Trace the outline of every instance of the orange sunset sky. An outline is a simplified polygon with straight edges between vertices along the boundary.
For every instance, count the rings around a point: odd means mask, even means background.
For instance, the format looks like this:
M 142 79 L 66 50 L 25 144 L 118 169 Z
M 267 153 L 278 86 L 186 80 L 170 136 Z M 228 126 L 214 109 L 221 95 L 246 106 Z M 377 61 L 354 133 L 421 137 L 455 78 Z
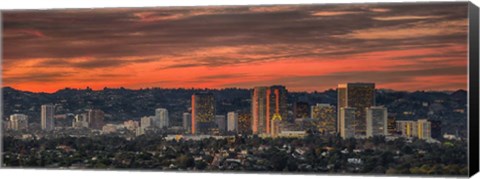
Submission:
M 22 90 L 37 92 L 54 92 L 65 87 L 101 89 L 105 87 L 123 87 L 135 89 L 150 87 L 175 88 L 225 88 L 229 87 L 250 88 L 255 86 L 279 84 L 286 86 L 289 91 L 321 91 L 336 87 L 337 83 L 354 82 L 375 82 L 378 88 L 413 91 L 418 90 L 448 90 L 467 89 L 467 2 L 451 3 L 313 5 L 247 6 L 133 8 L 19 11 L 6 11 L 2 12 L 3 36 L 3 85 Z

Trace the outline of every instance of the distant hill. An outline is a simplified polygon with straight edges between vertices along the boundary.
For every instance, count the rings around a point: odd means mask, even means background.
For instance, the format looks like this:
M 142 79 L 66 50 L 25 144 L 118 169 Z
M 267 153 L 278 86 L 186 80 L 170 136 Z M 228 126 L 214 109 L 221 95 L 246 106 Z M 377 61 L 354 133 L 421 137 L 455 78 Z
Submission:
M 105 120 L 113 122 L 129 119 L 138 119 L 143 116 L 153 115 L 156 107 L 168 108 L 173 125 L 180 125 L 183 112 L 188 112 L 191 105 L 191 95 L 198 92 L 210 91 L 216 96 L 217 114 L 225 114 L 230 111 L 250 112 L 251 89 L 239 89 L 235 88 L 223 89 L 169 89 L 153 88 L 136 90 L 121 88 L 106 88 L 102 90 L 80 89 L 65 88 L 54 93 L 35 93 L 17 90 L 10 87 L 3 87 L 4 113 L 3 119 L 14 113 L 23 113 L 29 115 L 31 122 L 40 123 L 40 105 L 45 104 L 57 104 L 57 114 L 80 113 L 85 109 L 94 108 L 103 110 L 107 115 Z M 398 120 L 412 120 L 422 118 L 428 118 L 434 120 L 441 120 L 446 131 L 451 133 L 457 130 L 466 131 L 466 113 L 460 113 L 458 109 L 466 109 L 467 93 L 464 89 L 452 92 L 440 92 L 426 91 L 408 92 L 380 89 L 376 93 L 376 103 L 387 107 L 390 114 L 394 115 Z M 336 105 L 337 101 L 337 92 L 331 89 L 326 91 L 309 93 L 303 92 L 290 92 L 288 98 L 289 110 L 293 111 L 293 102 L 302 101 L 313 105 L 317 103 L 325 103 Z

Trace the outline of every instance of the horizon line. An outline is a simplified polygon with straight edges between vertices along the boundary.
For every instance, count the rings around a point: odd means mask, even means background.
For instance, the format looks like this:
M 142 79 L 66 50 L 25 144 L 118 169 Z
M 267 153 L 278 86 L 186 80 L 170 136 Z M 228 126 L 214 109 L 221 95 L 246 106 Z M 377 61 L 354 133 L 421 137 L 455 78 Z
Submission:
M 251 88 L 234 87 L 214 88 L 206 88 L 184 87 L 171 88 L 167 87 L 155 87 L 135 88 L 131 88 L 120 86 L 122 87 L 105 87 L 96 89 L 90 88 L 91 87 L 87 86 L 84 88 L 65 87 L 57 90 L 53 92 L 40 91 L 36 92 L 32 91 L 18 89 L 11 86 L 3 86 L 2 89 L 7 88 L 11 88 L 18 91 L 34 93 L 42 93 L 53 94 L 63 90 L 87 90 L 89 89 L 93 91 L 103 91 L 107 89 L 122 89 L 135 91 L 142 90 L 156 89 L 169 90 L 181 89 L 190 90 L 222 90 L 233 89 L 248 90 L 252 90 L 256 87 L 271 86 L 276 86 L 274 85 L 264 85 L 260 86 L 255 86 Z M 399 92 L 455 92 L 461 90 L 469 92 L 467 91 L 469 90 L 460 88 L 453 90 L 424 90 L 420 89 L 414 90 L 399 90 L 388 88 L 375 88 L 375 90 L 379 90 Z M 336 91 L 336 87 L 323 90 L 305 91 L 288 91 L 288 90 L 287 86 L 283 85 L 279 86 L 284 86 L 287 90 L 288 92 L 299 93 L 305 93 L 324 92 L 332 90 Z

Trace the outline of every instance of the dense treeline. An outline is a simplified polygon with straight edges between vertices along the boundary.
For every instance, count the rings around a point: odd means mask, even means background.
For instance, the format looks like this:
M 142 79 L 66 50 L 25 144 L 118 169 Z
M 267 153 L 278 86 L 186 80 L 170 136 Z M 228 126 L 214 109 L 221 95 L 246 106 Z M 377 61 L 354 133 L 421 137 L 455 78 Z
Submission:
M 66 137 L 54 139 L 46 139 L 20 140 L 9 137 L 4 138 L 4 148 L 3 159 L 7 167 L 50 167 L 132 169 L 190 170 L 202 170 L 217 171 L 221 170 L 240 171 L 312 172 L 329 173 L 363 173 L 396 174 L 466 175 L 468 171 L 467 162 L 467 143 L 462 141 L 445 141 L 441 143 L 427 143 L 422 140 L 416 140 L 408 141 L 402 138 L 387 142 L 384 137 L 376 137 L 368 139 L 351 139 L 343 140 L 335 136 L 323 137 L 310 135 L 302 139 L 279 138 L 275 139 L 239 136 L 229 139 L 216 139 L 210 138 L 198 141 L 186 140 L 167 140 L 160 136 L 144 136 L 131 140 L 113 136 L 99 136 L 91 138 L 82 138 Z

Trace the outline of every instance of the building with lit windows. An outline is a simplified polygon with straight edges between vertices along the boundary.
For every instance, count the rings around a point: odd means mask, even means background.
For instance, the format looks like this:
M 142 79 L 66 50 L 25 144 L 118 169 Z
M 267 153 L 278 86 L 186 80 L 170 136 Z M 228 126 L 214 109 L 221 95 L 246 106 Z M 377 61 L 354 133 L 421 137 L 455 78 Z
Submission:
M 420 139 L 431 139 L 431 122 L 426 119 L 419 119 L 418 121 L 417 119 L 417 123 L 418 133 L 417 131 L 418 136 L 416 136 Z
M 228 112 L 227 115 L 227 131 L 230 132 L 238 132 L 238 113 L 234 112 Z
M 343 107 L 340 109 L 340 113 L 339 116 L 340 116 L 339 120 L 340 132 L 340 136 L 345 139 L 347 138 L 351 138 L 355 137 L 355 130 L 354 125 L 356 118 L 356 108 L 347 107 Z
M 306 118 L 310 116 L 310 107 L 308 103 L 304 102 L 296 102 L 294 105 L 294 114 L 295 118 Z
M 238 114 L 238 133 L 243 134 L 251 134 L 252 132 L 252 117 L 251 113 L 247 112 L 242 112 Z
M 252 98 L 252 132 L 255 134 L 271 134 L 271 120 L 274 114 L 278 113 L 284 120 L 287 119 L 287 113 L 288 115 L 287 106 L 287 94 L 288 92 L 284 86 L 276 85 L 275 86 L 265 87 L 255 87 L 253 91 Z
M 192 95 L 192 125 L 191 134 L 211 134 L 218 130 L 218 128 L 215 119 L 215 96 L 211 93 L 197 93 Z
M 394 115 L 388 115 L 387 122 L 387 129 L 388 135 L 393 135 L 397 134 L 396 123 L 396 119 Z
M 387 108 L 379 106 L 374 106 L 370 107 L 366 107 L 366 128 L 367 129 L 366 133 L 366 137 L 381 136 L 387 136 L 388 132 L 387 123 L 388 123 L 387 118 L 388 120 Z
M 319 132 L 323 134 L 336 134 L 337 132 L 337 113 L 335 108 L 336 107 L 329 104 L 317 104 L 313 106 L 311 106 L 311 114 L 310 116 L 312 120 L 316 121 L 316 126 Z
M 404 137 L 416 137 L 418 136 L 418 132 L 417 121 L 407 121 L 399 120 L 395 122 L 397 123 L 397 125 L 396 127 L 399 134 Z
M 54 117 L 55 109 L 54 105 L 48 104 L 41 106 L 41 126 L 42 130 L 48 130 L 46 131 L 53 130 L 54 128 Z
M 353 123 L 355 131 L 355 136 L 357 137 L 366 136 L 366 108 L 368 107 L 375 106 L 375 83 L 347 83 L 345 84 L 339 84 L 337 88 L 337 109 L 339 114 L 341 108 L 350 107 L 356 109 L 355 114 L 355 120 Z M 336 128 L 340 129 L 340 133 L 342 132 L 340 125 Z
M 11 115 L 10 116 L 9 125 L 9 129 L 16 130 L 27 130 L 28 128 L 28 116 L 24 114 L 13 114 Z

